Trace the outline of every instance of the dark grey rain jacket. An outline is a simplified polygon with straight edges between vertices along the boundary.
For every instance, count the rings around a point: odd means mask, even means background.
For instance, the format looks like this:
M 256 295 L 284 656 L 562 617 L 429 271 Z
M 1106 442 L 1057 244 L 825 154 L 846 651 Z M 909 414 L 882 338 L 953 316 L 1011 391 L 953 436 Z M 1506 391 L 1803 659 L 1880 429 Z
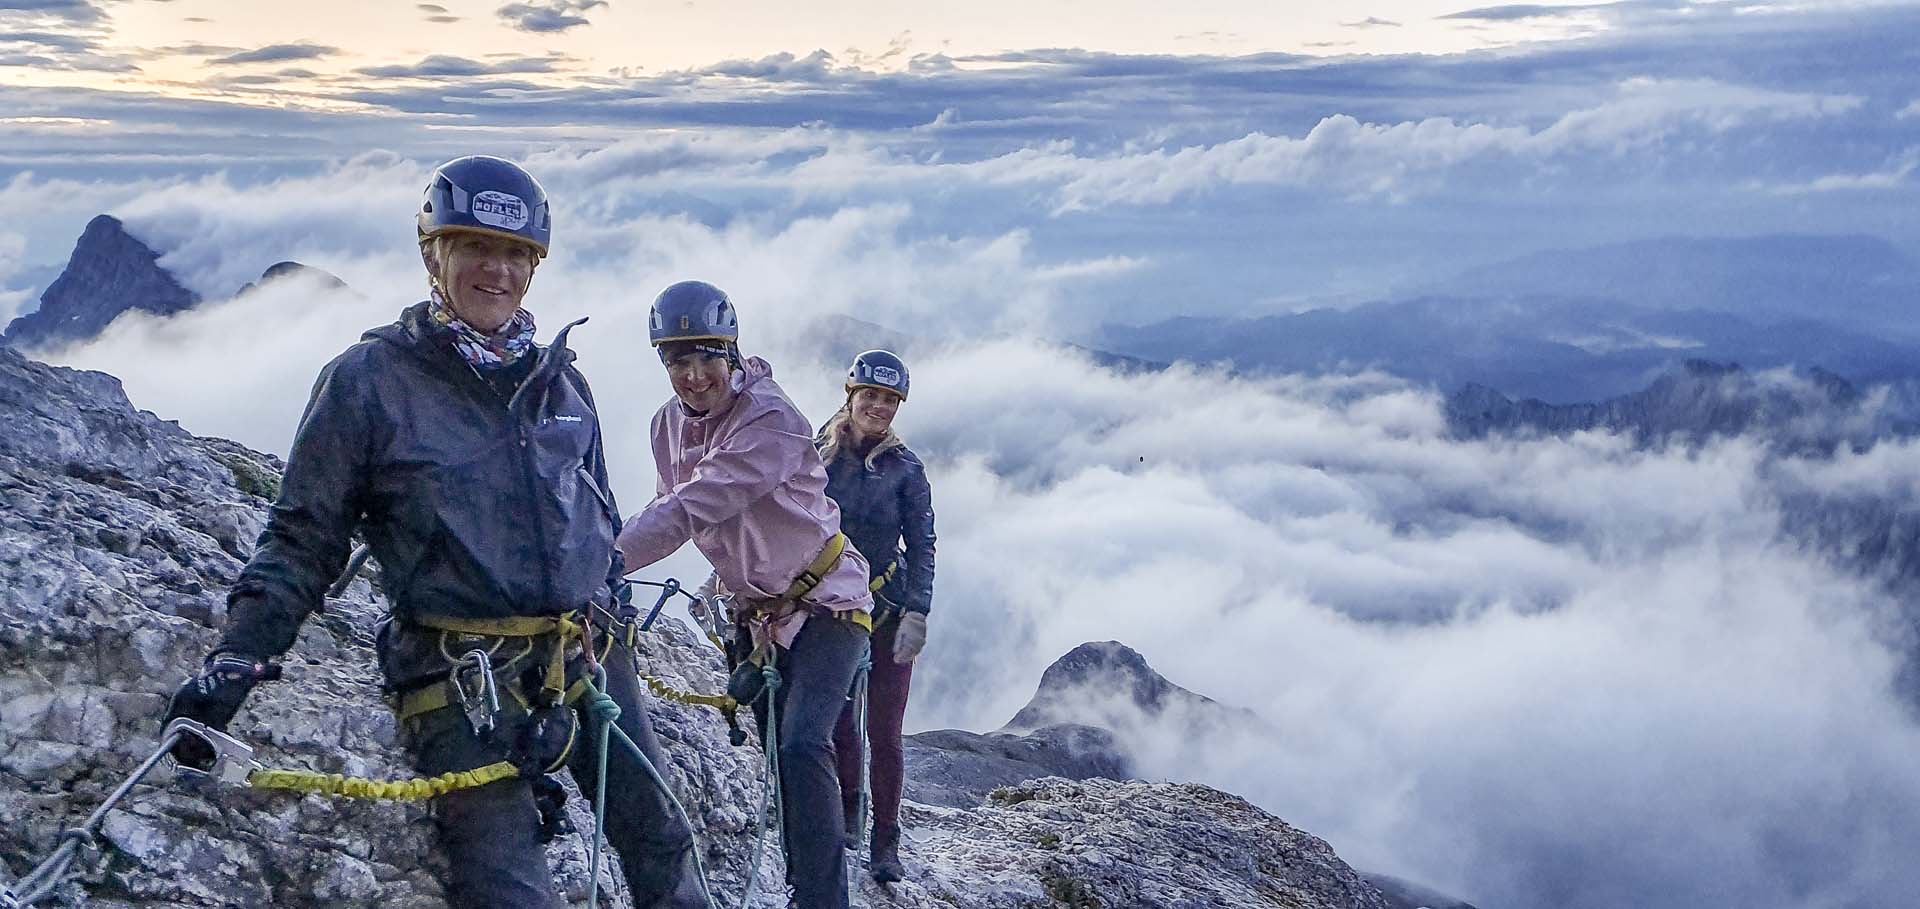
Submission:
M 288 456 L 282 491 L 258 546 L 229 596 L 230 617 L 220 648 L 268 658 L 283 653 L 346 563 L 355 528 L 364 532 L 397 618 L 423 613 L 476 618 L 558 615 L 592 601 L 604 603 L 621 571 L 613 545 L 619 516 L 607 483 L 600 428 L 589 390 L 560 331 L 553 345 L 528 353 L 538 358 L 517 386 L 484 380 L 453 348 L 448 330 L 429 319 L 425 302 L 407 308 L 392 325 L 374 329 L 322 369 Z
M 844 449 L 829 465 L 827 493 L 839 506 L 842 531 L 869 562 L 872 576 L 878 578 L 898 559 L 898 568 L 878 596 L 885 602 L 876 602 L 876 616 L 881 618 L 890 607 L 928 614 L 932 600 L 936 538 L 930 486 L 923 463 L 903 444 L 896 443 L 879 453 L 870 469 L 864 458 Z

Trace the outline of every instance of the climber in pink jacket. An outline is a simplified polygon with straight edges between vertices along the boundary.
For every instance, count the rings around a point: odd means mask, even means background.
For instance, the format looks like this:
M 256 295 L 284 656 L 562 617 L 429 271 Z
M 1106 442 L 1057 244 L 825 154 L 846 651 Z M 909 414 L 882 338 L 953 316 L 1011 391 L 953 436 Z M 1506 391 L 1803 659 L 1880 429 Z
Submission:
M 831 736 L 872 628 L 868 562 L 841 536 L 839 508 L 824 494 L 828 475 L 813 445 L 811 425 L 781 390 L 764 360 L 739 356 L 737 318 L 726 294 L 708 283 L 691 281 L 671 285 L 653 302 L 650 333 L 676 393 L 652 419 L 652 442 L 658 475 L 655 499 L 626 521 L 616 540 L 627 571 L 639 570 L 670 555 L 690 538 L 712 565 L 720 585 L 736 597 L 734 615 L 757 644 L 769 647 L 783 683 L 775 695 L 788 874 L 799 909 L 846 909 L 847 879 L 841 852 L 845 832 Z M 756 714 L 765 717 L 765 697 L 752 700 Z

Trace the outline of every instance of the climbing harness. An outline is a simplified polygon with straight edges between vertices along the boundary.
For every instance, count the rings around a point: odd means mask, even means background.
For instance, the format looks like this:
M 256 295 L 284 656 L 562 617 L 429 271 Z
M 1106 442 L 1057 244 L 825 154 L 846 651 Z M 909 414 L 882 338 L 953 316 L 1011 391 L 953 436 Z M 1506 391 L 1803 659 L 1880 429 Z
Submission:
M 391 698 L 402 720 L 456 706 L 477 735 L 487 736 L 499 726 L 502 704 L 498 676 L 534 653 L 539 638 L 551 648 L 538 699 L 558 708 L 585 697 L 588 716 L 597 729 L 595 821 L 589 905 L 595 905 L 605 832 L 606 761 L 611 742 L 617 738 L 657 786 L 688 831 L 693 829 L 685 809 L 659 770 L 616 722 L 621 709 L 606 692 L 604 661 L 616 640 L 636 645 L 638 634 L 650 629 L 666 602 L 678 594 L 704 607 L 694 612 L 705 637 L 733 658 L 720 632 L 725 600 L 707 604 L 670 578 L 666 582 L 626 581 L 621 585 L 622 606 L 617 613 L 598 606 L 579 616 L 469 619 L 427 615 L 409 617 L 408 622 L 441 632 L 440 646 L 450 665 L 445 676 Z M 175 762 L 180 775 L 226 785 L 357 799 L 418 802 L 508 779 L 541 777 L 561 767 L 573 744 L 571 728 L 560 757 L 542 769 L 508 760 L 433 777 L 385 781 L 295 769 L 267 768 L 255 760 L 253 748 L 224 732 L 183 716 L 166 725 L 158 748 L 78 826 L 65 832 L 56 850 L 24 877 L 0 890 L 0 909 L 26 909 L 58 895 L 62 887 L 78 876 L 70 869 L 83 850 L 97 849 L 96 837 L 106 816 L 185 738 L 204 742 L 213 758 L 199 767 Z M 783 684 L 774 649 L 769 646 L 759 662 L 750 663 L 766 701 L 761 736 L 765 777 L 742 909 L 753 905 L 769 840 L 777 836 L 785 847 L 778 744 L 778 693 Z M 716 708 L 727 718 L 732 745 L 744 745 L 745 735 L 736 722 L 740 700 L 682 691 L 653 676 L 639 676 L 654 695 L 682 704 Z M 766 604 L 795 603 L 831 569 L 847 543 L 838 534 L 786 595 Z M 862 817 L 866 806 L 865 679 L 871 664 L 869 650 L 856 675 L 856 700 L 863 746 Z M 579 640 L 591 676 L 565 686 L 566 653 Z M 643 620 L 630 605 L 630 586 L 654 586 L 662 591 Z M 698 845 L 691 846 L 701 891 L 710 909 L 718 909 Z M 330 593 L 344 589 L 365 561 L 362 546 Z M 449 641 L 477 637 L 497 639 L 487 646 L 472 646 L 454 659 Z M 503 661 L 496 661 L 507 639 L 526 639 L 525 647 Z M 511 684 L 506 689 L 530 714 L 541 708 Z M 866 612 L 833 616 L 872 629 Z M 604 646 L 595 647 L 595 627 L 603 628 Z

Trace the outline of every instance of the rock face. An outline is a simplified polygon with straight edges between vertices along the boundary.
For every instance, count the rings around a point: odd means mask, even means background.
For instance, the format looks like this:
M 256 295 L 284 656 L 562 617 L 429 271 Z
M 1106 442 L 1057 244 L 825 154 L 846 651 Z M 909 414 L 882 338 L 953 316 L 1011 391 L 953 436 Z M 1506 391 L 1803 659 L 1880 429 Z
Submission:
M 1039 777 L 1127 779 L 1138 775 L 1139 749 L 1149 742 L 1177 738 L 1201 748 L 1229 723 L 1264 723 L 1251 712 L 1228 706 L 1175 685 L 1156 672 L 1139 653 L 1116 641 L 1083 643 L 1048 666 L 1032 699 L 1001 730 L 983 735 L 959 730 L 937 730 L 906 736 L 906 797 L 929 804 L 962 807 L 978 804 L 989 791 Z
M 133 408 L 110 376 L 49 367 L 0 348 L 0 819 L 0 886 L 29 871 L 153 750 L 166 695 L 197 666 L 225 619 L 224 594 L 250 552 L 278 483 L 278 461 L 228 442 L 201 438 Z M 907 805 L 905 858 L 916 879 L 884 890 L 855 869 L 858 907 L 911 907 L 1384 906 L 1379 895 L 1319 841 L 1226 794 L 1198 786 L 1049 779 L 1009 789 L 965 807 Z M 104 821 L 99 852 L 68 887 L 75 905 L 117 908 L 293 907 L 442 909 L 444 865 L 419 805 L 334 800 L 192 784 L 163 764 Z M 380 778 L 410 777 L 391 714 L 379 697 L 370 630 L 385 607 L 373 582 L 361 577 L 308 622 L 284 662 L 288 679 L 258 690 L 231 726 L 266 765 Z M 741 891 L 752 852 L 759 762 L 756 748 L 729 746 L 717 712 L 656 701 L 650 712 L 671 761 L 661 770 L 688 810 L 718 894 L 731 906 Z M 669 617 L 641 640 L 641 669 L 682 690 L 718 691 L 724 682 L 718 653 L 687 627 Z M 586 850 L 579 837 L 554 842 L 548 857 L 564 892 L 578 905 L 586 888 Z M 756 906 L 784 906 L 784 894 L 763 892 Z M 761 880 L 780 881 L 778 859 L 768 858 Z M 612 871 L 603 879 L 623 906 Z M 589 826 L 576 799 L 576 825 Z
M 20 348 L 47 348 L 93 337 L 124 312 L 135 309 L 160 315 L 170 315 L 195 306 L 200 299 L 157 264 L 158 254 L 128 233 L 118 219 L 105 214 L 95 217 L 85 228 L 63 273 L 43 293 L 38 310 L 13 320 L 5 330 L 4 343 Z
M 1201 909 L 1205 907 L 1341 907 L 1389 909 L 1383 896 L 1336 856 L 1324 841 L 1292 828 L 1237 797 L 1201 785 L 1048 779 L 993 791 L 983 807 L 970 811 L 910 805 L 902 819 L 915 839 L 908 862 L 914 882 L 895 887 L 909 895 L 922 890 L 934 899 L 926 904 L 986 909 Z M 976 876 L 987 870 L 995 884 L 981 888 Z
M 1124 780 L 1135 776 L 1132 763 L 1111 730 L 1082 725 L 1062 724 L 1043 727 L 1023 735 L 999 732 L 982 735 L 960 730 L 936 730 L 905 736 L 905 797 L 924 804 L 963 808 L 979 805 L 991 790 L 1042 777 L 1055 776 L 1073 780 L 1096 778 Z

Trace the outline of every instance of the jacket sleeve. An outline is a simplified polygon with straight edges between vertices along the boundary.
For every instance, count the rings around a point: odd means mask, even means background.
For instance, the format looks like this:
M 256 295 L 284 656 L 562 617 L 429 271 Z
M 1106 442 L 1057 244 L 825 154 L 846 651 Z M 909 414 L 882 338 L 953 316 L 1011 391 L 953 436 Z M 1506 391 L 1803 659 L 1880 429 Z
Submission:
M 780 428 L 778 414 L 770 412 L 732 432 L 727 439 L 707 453 L 693 469 L 691 478 L 656 497 L 645 509 L 627 520 L 619 535 L 618 545 L 624 556 L 627 571 L 637 570 L 669 556 L 692 536 L 695 526 L 710 526 L 737 516 L 799 471 L 812 450 L 811 437 Z
M 604 435 L 592 393 L 584 378 L 576 373 L 573 378 L 580 394 L 594 415 L 593 439 L 584 466 L 602 494 L 606 508 L 606 515 L 616 537 L 621 529 L 617 502 L 609 480 L 604 449 Z M 624 561 L 619 549 L 616 545 L 611 552 L 608 576 L 608 594 L 611 601 L 617 599 L 617 592 L 625 574 Z
M 326 366 L 317 380 L 289 453 L 281 491 L 253 554 L 228 596 L 229 616 L 218 649 L 271 659 L 289 650 L 303 621 L 321 604 L 325 591 L 346 566 L 352 532 L 364 509 L 371 440 L 368 423 L 369 406 L 362 396 L 365 383 L 343 374 L 341 357 Z
M 904 611 L 930 613 L 932 598 L 935 563 L 936 536 L 930 486 L 923 464 L 912 458 L 902 487 L 900 507 L 904 556 L 904 591 L 900 605 Z

